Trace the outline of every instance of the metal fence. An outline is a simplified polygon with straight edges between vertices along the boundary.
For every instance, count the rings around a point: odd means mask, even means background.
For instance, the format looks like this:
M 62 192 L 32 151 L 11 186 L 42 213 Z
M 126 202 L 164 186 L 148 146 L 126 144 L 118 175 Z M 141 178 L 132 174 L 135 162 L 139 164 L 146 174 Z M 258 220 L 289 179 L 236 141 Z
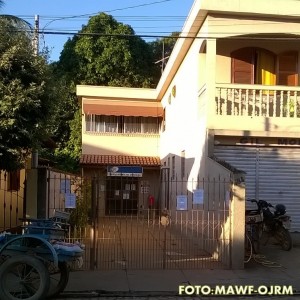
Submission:
M 84 260 L 84 268 L 89 269 L 177 269 L 226 268 L 230 267 L 230 217 L 228 203 L 231 197 L 230 182 L 218 179 L 197 180 L 192 182 L 182 181 L 161 182 L 161 197 L 154 208 L 126 210 L 122 213 L 116 211 L 112 214 L 104 208 L 107 203 L 107 194 L 112 195 L 107 189 L 109 188 L 105 179 L 95 179 L 84 180 L 85 188 L 85 197 L 81 197 L 82 201 L 81 205 L 85 204 L 89 207 L 85 210 L 88 215 L 88 225 L 84 227 L 74 226 L 69 234 L 69 241 L 79 240 L 86 245 Z M 168 185 L 168 200 L 166 201 L 166 191 L 163 187 Z M 179 205 L 182 200 L 186 201 L 186 208 Z M 192 184 L 194 189 L 190 190 Z
M 229 211 L 229 203 L 232 196 L 231 182 L 220 178 L 211 178 L 192 180 L 178 180 L 169 176 L 162 176 L 159 184 L 156 188 L 158 197 L 146 207 L 139 203 L 147 203 L 145 197 L 149 196 L 142 187 L 140 179 L 127 177 L 115 178 L 109 178 L 105 176 L 97 178 L 85 178 L 77 175 L 69 174 L 45 168 L 37 170 L 38 180 L 38 215 L 50 218 L 55 210 L 62 210 L 70 213 L 70 230 L 67 238 L 73 242 L 77 240 L 85 244 L 84 269 L 175 269 L 230 268 L 231 246 L 230 231 L 231 217 Z M 20 225 L 19 218 L 24 217 L 25 208 L 24 203 L 24 187 L 21 183 L 18 188 L 12 188 L 13 183 L 9 182 L 8 174 L 0 172 L 0 188 L 1 222 L 0 226 L 2 230 Z

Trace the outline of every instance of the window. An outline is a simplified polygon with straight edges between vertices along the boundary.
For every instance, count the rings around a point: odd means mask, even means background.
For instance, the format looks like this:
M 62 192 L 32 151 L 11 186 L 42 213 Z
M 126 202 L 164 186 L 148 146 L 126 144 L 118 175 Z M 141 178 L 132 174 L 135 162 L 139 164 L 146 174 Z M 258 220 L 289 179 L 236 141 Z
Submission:
M 242 48 L 232 53 L 232 83 L 252 84 L 275 85 L 276 83 L 275 66 L 276 58 L 274 54 L 268 50 L 256 48 Z
M 253 62 L 253 53 L 252 49 L 248 48 L 244 48 L 233 52 L 231 55 L 232 59 L 232 83 L 251 84 L 255 83 L 254 82 L 253 69 L 254 60 Z
M 18 171 L 9 172 L 8 175 L 7 189 L 10 191 L 18 191 L 20 188 L 20 170 L 16 170 Z
M 86 115 L 86 131 L 89 132 L 117 133 L 131 133 L 154 134 L 158 134 L 160 128 L 161 118 L 153 117 L 146 117 L 124 116 L 117 116 L 95 115 Z
M 141 133 L 141 121 L 139 117 L 135 117 L 131 116 L 133 117 L 124 117 L 124 133 Z
M 153 134 L 157 134 L 159 131 L 160 123 L 159 125 L 161 119 L 153 117 L 141 117 L 141 129 L 143 133 Z
M 298 61 L 297 63 L 298 53 L 296 52 L 288 52 L 278 55 L 278 77 L 277 84 L 281 85 L 292 86 L 297 86 L 298 84 Z
M 110 116 L 90 115 L 86 115 L 86 131 L 101 132 L 119 132 L 120 128 L 116 116 Z
M 251 84 L 274 85 L 298 86 L 298 61 L 297 63 L 298 53 L 294 51 L 282 53 L 277 56 L 270 51 L 258 48 L 243 48 L 232 52 L 232 83 Z

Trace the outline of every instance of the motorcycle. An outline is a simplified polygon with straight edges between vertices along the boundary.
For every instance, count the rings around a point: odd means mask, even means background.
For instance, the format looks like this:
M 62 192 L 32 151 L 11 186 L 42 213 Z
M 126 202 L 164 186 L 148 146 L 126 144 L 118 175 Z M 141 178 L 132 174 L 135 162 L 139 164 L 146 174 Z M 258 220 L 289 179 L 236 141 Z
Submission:
M 292 239 L 289 231 L 291 223 L 291 217 L 286 214 L 286 207 L 282 204 L 278 204 L 274 206 L 266 201 L 262 200 L 251 199 L 250 202 L 256 203 L 258 210 L 258 212 L 262 213 L 263 218 L 260 226 L 260 238 L 264 232 L 267 236 L 266 245 L 270 238 L 274 238 L 281 246 L 283 250 L 287 251 L 291 250 L 292 246 Z
M 260 240 L 262 231 L 263 217 L 263 213 L 261 209 L 252 209 L 250 210 L 246 210 L 245 219 L 245 249 L 246 253 L 250 255 L 249 259 L 250 259 L 253 253 L 256 254 L 260 253 L 259 252 L 260 246 Z M 249 201 L 254 202 L 251 200 L 246 200 Z M 247 262 L 249 261 L 248 259 Z

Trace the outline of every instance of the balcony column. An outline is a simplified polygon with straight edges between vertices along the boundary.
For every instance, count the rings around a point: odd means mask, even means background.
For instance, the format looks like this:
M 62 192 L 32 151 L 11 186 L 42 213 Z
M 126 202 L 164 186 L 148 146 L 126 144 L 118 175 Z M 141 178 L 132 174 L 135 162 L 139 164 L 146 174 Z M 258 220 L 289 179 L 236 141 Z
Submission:
M 206 66 L 206 70 L 207 86 L 208 112 L 207 110 L 208 118 L 208 126 L 209 128 L 209 123 L 213 118 L 210 117 L 215 115 L 215 100 L 216 90 L 215 92 L 216 86 L 216 57 L 217 53 L 216 48 L 216 39 L 211 38 L 207 40 L 207 45 Z

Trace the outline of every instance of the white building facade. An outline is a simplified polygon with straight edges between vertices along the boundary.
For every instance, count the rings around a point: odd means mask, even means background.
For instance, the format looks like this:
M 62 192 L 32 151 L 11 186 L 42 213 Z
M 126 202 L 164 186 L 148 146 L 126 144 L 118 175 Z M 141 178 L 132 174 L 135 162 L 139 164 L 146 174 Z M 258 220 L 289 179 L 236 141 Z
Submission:
M 153 90 L 103 87 L 77 86 L 77 95 L 81 101 L 83 113 L 82 166 L 85 173 L 100 166 L 104 174 L 116 156 L 139 157 L 141 167 L 148 168 L 147 175 L 150 179 L 145 180 L 150 188 L 149 194 L 159 192 L 153 188 L 160 183 L 162 171 L 167 169 L 169 178 L 183 181 L 187 183 L 185 193 L 191 193 L 199 187 L 199 178 L 216 177 L 230 180 L 233 169 L 242 171 L 246 189 L 246 198 L 254 198 L 266 200 L 274 204 L 281 203 L 286 204 L 288 212 L 292 217 L 292 230 L 300 231 L 300 98 L 299 77 L 300 45 L 297 40 L 300 32 L 300 22 L 294 11 L 300 10 L 300 2 L 276 0 L 276 5 L 267 0 L 240 1 L 196 0 L 192 8 L 168 62 L 157 88 Z M 107 116 L 142 117 L 147 119 L 139 120 L 140 128 L 135 132 L 121 132 L 116 129 L 117 119 L 108 119 Z M 90 125 L 89 120 L 93 120 L 93 115 L 115 124 L 112 132 L 101 132 Z M 98 163 L 88 155 L 104 155 L 111 160 L 107 163 Z M 170 197 L 167 209 L 176 210 L 177 203 L 176 197 Z M 194 208 L 193 198 L 188 198 L 187 209 Z M 148 125 L 152 130 L 143 132 L 141 128 L 150 122 L 154 125 Z M 225 168 L 219 161 L 224 162 L 232 167 L 231 171 Z M 147 200 L 138 203 L 139 207 L 147 205 Z M 153 162 L 146 165 L 147 157 Z M 190 184 L 195 181 L 196 185 Z

